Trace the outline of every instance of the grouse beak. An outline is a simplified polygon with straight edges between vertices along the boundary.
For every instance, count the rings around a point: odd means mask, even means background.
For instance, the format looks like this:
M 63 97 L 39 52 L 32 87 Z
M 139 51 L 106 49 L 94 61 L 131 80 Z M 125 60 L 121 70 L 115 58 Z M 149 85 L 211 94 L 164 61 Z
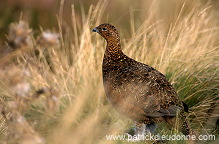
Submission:
M 98 29 L 96 28 L 95 28 L 91 31 L 94 32 L 100 33 Z

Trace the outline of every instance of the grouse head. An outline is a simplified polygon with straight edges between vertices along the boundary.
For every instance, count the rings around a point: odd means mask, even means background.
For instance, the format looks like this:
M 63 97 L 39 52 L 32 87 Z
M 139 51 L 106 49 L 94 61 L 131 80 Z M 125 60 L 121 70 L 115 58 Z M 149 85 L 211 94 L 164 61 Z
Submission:
M 120 39 L 118 33 L 118 32 L 114 26 L 110 24 L 102 24 L 98 26 L 91 31 L 96 32 L 98 33 L 108 41 L 110 40 L 119 41 Z

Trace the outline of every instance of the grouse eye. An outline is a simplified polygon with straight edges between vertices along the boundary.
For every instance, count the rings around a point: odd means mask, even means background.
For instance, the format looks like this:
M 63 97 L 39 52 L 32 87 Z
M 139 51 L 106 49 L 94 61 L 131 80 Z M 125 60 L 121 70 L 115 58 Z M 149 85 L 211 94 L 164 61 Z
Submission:
M 107 31 L 107 28 L 104 27 L 103 29 L 102 27 L 102 31 Z

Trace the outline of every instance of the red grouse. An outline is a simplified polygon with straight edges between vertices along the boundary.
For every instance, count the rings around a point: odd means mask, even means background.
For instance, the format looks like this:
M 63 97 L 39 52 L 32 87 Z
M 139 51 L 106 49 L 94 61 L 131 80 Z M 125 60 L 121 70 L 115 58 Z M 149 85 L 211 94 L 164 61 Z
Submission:
M 154 132 L 156 127 L 156 123 L 164 121 L 170 125 L 174 127 L 177 114 L 178 114 L 181 120 L 179 129 L 181 130 L 183 134 L 188 135 L 192 134 L 192 131 L 184 114 L 185 109 L 183 103 L 170 83 L 163 74 L 154 68 L 130 58 L 124 54 L 121 48 L 120 39 L 118 32 L 114 26 L 110 24 L 102 24 L 92 30 L 92 31 L 100 34 L 107 42 L 106 50 L 105 51 L 102 66 L 103 82 L 105 91 L 108 98 L 110 102 L 117 111 L 139 123 L 140 124 L 146 124 L 146 131 Z

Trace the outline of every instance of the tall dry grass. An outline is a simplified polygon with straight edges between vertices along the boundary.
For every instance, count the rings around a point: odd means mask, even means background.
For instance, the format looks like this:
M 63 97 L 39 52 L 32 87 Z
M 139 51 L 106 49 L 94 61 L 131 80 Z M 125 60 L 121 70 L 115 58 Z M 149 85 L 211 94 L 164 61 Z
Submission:
M 87 14 L 85 13 L 80 17 L 82 25 L 78 25 L 78 19 L 75 13 L 74 5 L 72 5 L 72 25 L 70 26 L 63 21 L 61 16 L 62 10 L 62 2 L 60 8 L 60 16 L 58 20 L 59 29 L 57 33 L 41 29 L 42 33 L 34 39 L 33 33 L 25 22 L 10 25 L 10 31 L 8 35 L 9 42 L 8 43 L 9 50 L 0 59 L 1 72 L 0 87 L 1 105 L 0 109 L 2 113 L 0 126 L 1 134 L 0 133 L 1 143 L 14 143 L 16 142 L 24 144 L 37 143 L 66 144 L 95 143 L 128 143 L 125 141 L 110 141 L 106 139 L 105 135 L 121 134 L 125 132 L 132 126 L 133 122 L 127 118 L 118 114 L 107 101 L 105 95 L 102 84 L 101 64 L 106 43 L 100 36 L 91 32 L 91 29 L 103 22 L 102 20 L 105 15 L 104 10 L 107 5 L 107 1 L 100 1 L 97 5 L 91 6 Z M 139 61 L 149 64 L 165 74 L 174 86 L 182 100 L 190 106 L 190 112 L 188 115 L 192 128 L 199 134 L 214 134 L 218 135 L 218 125 L 215 124 L 218 119 L 219 83 L 219 51 L 218 22 L 214 11 L 209 4 L 203 5 L 197 1 L 191 8 L 187 9 L 186 4 L 182 4 L 175 18 L 167 21 L 159 17 L 159 13 L 158 1 L 153 1 L 150 6 L 148 15 L 138 28 L 135 24 L 134 16 L 130 10 L 130 30 L 127 30 L 133 35 L 127 36 L 124 28 L 117 27 L 120 33 L 124 52 L 129 56 Z M 157 132 L 163 134 L 174 133 L 160 124 Z M 168 143 L 175 143 L 175 141 L 171 141 Z

